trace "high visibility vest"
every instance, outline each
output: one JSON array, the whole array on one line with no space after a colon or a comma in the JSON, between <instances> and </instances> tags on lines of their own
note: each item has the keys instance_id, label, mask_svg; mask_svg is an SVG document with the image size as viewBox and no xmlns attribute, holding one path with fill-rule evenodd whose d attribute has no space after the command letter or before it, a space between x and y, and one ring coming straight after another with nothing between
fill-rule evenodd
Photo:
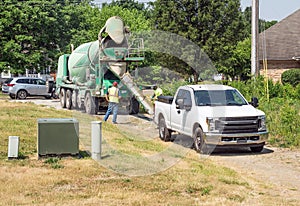
<instances>
[{"instance_id":1,"label":"high visibility vest","mask_svg":"<svg viewBox=\"0 0 300 206\"><path fill-rule=\"evenodd\" d=\"M109 98L109 102L119 103L119 89L115 87L112 87L108 89Z\"/></svg>"},{"instance_id":2,"label":"high visibility vest","mask_svg":"<svg viewBox=\"0 0 300 206\"><path fill-rule=\"evenodd\" d=\"M162 95L163 92L161 88L157 88L154 92L155 96L154 95L154 100L156 100L158 96Z\"/></svg>"}]
</instances>

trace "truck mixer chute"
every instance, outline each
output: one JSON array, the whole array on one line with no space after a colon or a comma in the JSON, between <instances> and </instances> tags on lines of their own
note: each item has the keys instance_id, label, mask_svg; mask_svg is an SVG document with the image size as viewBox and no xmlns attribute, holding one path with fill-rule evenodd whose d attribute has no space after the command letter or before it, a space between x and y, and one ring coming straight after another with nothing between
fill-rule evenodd
<instances>
[{"instance_id":1,"label":"truck mixer chute","mask_svg":"<svg viewBox=\"0 0 300 206\"><path fill-rule=\"evenodd\" d=\"M128 62L140 62L144 60L144 50L143 39L135 39L129 42L128 37L128 30L125 26L121 18L115 16L108 19L105 25L100 31L98 36L98 40L80 45L70 54L65 54L59 57L56 81L56 91L59 95L62 108L75 109L83 109L90 114L96 114L100 108L107 107L108 103L105 98L105 94L114 81L121 83L122 87L120 88L121 96L121 104L127 108L129 113L137 113L139 109L139 103L142 104L148 113L153 114L152 104L145 99L142 93L128 73Z\"/></svg>"}]
</instances>

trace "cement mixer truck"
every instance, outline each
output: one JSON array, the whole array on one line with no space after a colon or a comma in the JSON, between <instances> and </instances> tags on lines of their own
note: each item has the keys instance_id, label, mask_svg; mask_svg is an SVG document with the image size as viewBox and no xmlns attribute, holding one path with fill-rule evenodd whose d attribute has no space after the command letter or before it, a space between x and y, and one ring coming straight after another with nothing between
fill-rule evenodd
<instances>
[{"instance_id":1,"label":"cement mixer truck","mask_svg":"<svg viewBox=\"0 0 300 206\"><path fill-rule=\"evenodd\" d=\"M112 85L114 81L118 82L121 95L122 96L120 104L125 107L130 114L137 114L141 103L149 114L153 114L153 109L152 104L145 99L142 92L133 80L128 71L128 66L130 62L140 62L144 60L144 48L143 39L139 38L135 39L129 39L129 32L120 17L115 16L108 19L105 25L100 31L98 36L98 40L80 45L79 47L73 50L71 54L65 54L59 57L56 79L56 93L59 97L62 108L84 110L89 114L96 114L102 108L104 109L109 105L105 98L108 88Z\"/></svg>"}]
</instances>

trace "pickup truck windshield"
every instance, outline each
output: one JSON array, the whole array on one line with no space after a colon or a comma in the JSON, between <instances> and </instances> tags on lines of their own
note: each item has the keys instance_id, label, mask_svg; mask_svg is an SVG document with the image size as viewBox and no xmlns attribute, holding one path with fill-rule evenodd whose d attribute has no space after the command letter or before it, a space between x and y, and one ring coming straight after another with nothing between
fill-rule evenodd
<instances>
[{"instance_id":1,"label":"pickup truck windshield","mask_svg":"<svg viewBox=\"0 0 300 206\"><path fill-rule=\"evenodd\" d=\"M231 106L229 105L236 106L247 105L247 103L245 99L241 96L238 91L233 89L231 90L199 90L194 92L196 104L198 106Z\"/></svg>"}]
</instances>

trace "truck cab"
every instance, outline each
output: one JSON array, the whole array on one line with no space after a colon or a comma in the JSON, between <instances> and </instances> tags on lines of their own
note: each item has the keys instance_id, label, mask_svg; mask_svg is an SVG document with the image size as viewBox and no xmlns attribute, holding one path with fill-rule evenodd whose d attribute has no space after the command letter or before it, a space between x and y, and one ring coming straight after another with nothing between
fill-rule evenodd
<instances>
[{"instance_id":1,"label":"truck cab","mask_svg":"<svg viewBox=\"0 0 300 206\"><path fill-rule=\"evenodd\" d=\"M209 145L222 146L250 147L252 151L257 152L263 151L262 150L268 135L265 120L265 113L255 108L258 102L255 98L251 103L247 102L241 93L236 89L232 87L221 85L188 85L179 87L174 97L160 97L155 104L155 113L154 120L159 126L159 136L164 140L169 140L172 132L177 132L192 137L194 141L194 147L199 152L206 150Z\"/></svg>"}]
</instances>

